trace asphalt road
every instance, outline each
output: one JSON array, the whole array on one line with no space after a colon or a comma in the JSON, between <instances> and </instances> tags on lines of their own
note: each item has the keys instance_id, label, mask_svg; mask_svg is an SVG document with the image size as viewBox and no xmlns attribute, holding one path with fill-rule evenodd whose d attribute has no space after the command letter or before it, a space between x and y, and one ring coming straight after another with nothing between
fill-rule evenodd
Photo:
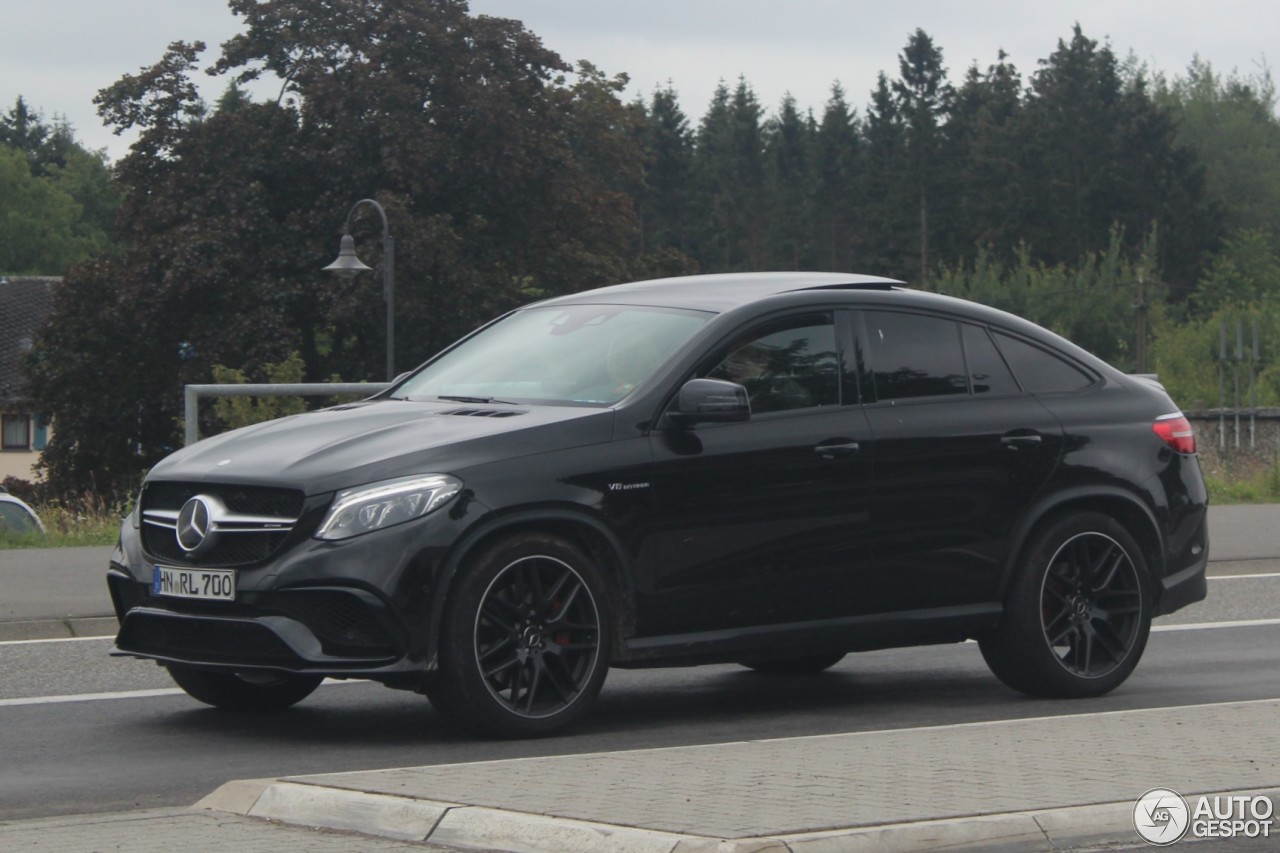
<instances>
[{"instance_id":1,"label":"asphalt road","mask_svg":"<svg viewBox=\"0 0 1280 853\"><path fill-rule=\"evenodd\" d=\"M516 743L476 741L454 730L420 697L362 683L326 685L297 708L270 717L246 718L206 708L178 693L153 663L105 658L109 639L0 642L0 820L189 804L231 779L732 741L1280 697L1280 572L1242 572L1235 564L1236 575L1212 578L1209 600L1159 623L1138 671L1121 689L1102 699L1072 702L1031 700L1005 689L988 672L974 643L853 655L827 674L771 678L730 666L611 673L594 713L568 736Z\"/></svg>"}]
</instances>

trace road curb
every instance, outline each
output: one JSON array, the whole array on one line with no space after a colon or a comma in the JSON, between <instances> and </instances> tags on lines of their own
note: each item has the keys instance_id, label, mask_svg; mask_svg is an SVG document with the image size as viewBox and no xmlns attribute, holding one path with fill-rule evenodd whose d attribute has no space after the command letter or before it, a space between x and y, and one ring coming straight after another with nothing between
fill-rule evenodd
<instances>
[{"instance_id":1,"label":"road curb","mask_svg":"<svg viewBox=\"0 0 1280 853\"><path fill-rule=\"evenodd\" d=\"M103 637L111 637L115 635L119 626L115 616L102 616L100 617L71 617L56 619L0 622L0 642L8 641Z\"/></svg>"},{"instance_id":2,"label":"road curb","mask_svg":"<svg viewBox=\"0 0 1280 853\"><path fill-rule=\"evenodd\" d=\"M1133 802L1117 802L872 826L835 828L818 831L731 839L670 832L460 804L410 798L283 780L266 779L229 782L193 806L308 827L353 831L369 835L469 849L500 850L509 853L568 853L607 850L611 853L843 853L957 850L1033 851L1112 843L1141 843L1133 824ZM1218 796L1242 794L1280 797L1280 787L1265 790L1218 792Z\"/></svg>"}]
</instances>

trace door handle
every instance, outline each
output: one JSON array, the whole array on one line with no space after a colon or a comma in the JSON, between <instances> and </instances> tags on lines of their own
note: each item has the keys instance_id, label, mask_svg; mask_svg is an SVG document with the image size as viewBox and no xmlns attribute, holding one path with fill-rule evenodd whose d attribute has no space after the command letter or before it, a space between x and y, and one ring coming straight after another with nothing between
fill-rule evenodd
<instances>
[{"instance_id":1,"label":"door handle","mask_svg":"<svg viewBox=\"0 0 1280 853\"><path fill-rule=\"evenodd\" d=\"M814 447L814 452L826 459L832 459L837 457L850 455L859 451L860 447L858 442L852 441L838 440L821 444Z\"/></svg>"},{"instance_id":2,"label":"door handle","mask_svg":"<svg viewBox=\"0 0 1280 853\"><path fill-rule=\"evenodd\" d=\"M1042 441L1042 435L1033 430L1018 430L1004 434L1000 440L1002 444L1012 450L1015 450L1021 447L1027 447L1039 445Z\"/></svg>"}]
</instances>

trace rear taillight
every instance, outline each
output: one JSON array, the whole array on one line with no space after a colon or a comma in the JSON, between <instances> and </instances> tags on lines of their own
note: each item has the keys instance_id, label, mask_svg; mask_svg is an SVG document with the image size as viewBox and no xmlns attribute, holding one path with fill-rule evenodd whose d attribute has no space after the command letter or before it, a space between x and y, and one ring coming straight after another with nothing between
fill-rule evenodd
<instances>
[{"instance_id":1,"label":"rear taillight","mask_svg":"<svg viewBox=\"0 0 1280 853\"><path fill-rule=\"evenodd\" d=\"M1153 430L1170 448L1179 453L1191 454L1196 452L1196 446L1193 428L1187 418L1180 411L1157 418L1152 425Z\"/></svg>"}]
</instances>

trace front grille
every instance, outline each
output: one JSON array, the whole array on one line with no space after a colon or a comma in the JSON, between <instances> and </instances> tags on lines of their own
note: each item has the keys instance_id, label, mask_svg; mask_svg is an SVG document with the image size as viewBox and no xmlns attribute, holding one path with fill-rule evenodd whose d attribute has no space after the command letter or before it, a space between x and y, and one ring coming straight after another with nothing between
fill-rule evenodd
<instances>
[{"instance_id":1,"label":"front grille","mask_svg":"<svg viewBox=\"0 0 1280 853\"><path fill-rule=\"evenodd\" d=\"M146 552L159 562L234 567L264 562L285 544L291 529L259 529L220 533L212 548L192 558L178 543L172 523L176 514L191 497L201 494L217 498L229 512L237 515L281 519L291 527L302 514L305 498L301 491L267 487L171 482L157 482L146 485L141 501L143 546Z\"/></svg>"},{"instance_id":2,"label":"front grille","mask_svg":"<svg viewBox=\"0 0 1280 853\"><path fill-rule=\"evenodd\" d=\"M184 618L136 611L128 615L115 642L122 651L165 657L222 663L283 664L296 664L299 658L288 645L265 626L251 622Z\"/></svg>"},{"instance_id":3,"label":"front grille","mask_svg":"<svg viewBox=\"0 0 1280 853\"><path fill-rule=\"evenodd\" d=\"M198 561L200 565L233 567L253 564L267 560L278 550L288 536L289 531L271 531L267 532L239 533L223 537L209 552L201 554ZM161 562L188 564L194 562L178 544L172 529L147 525L143 531L143 544L147 552Z\"/></svg>"},{"instance_id":4,"label":"front grille","mask_svg":"<svg viewBox=\"0 0 1280 853\"><path fill-rule=\"evenodd\" d=\"M297 518L303 511L304 497L302 491L279 488L217 484L155 482L147 485L142 496L142 510L159 509L179 510L192 497L198 494L206 494L216 496L233 512L245 514Z\"/></svg>"}]
</instances>

